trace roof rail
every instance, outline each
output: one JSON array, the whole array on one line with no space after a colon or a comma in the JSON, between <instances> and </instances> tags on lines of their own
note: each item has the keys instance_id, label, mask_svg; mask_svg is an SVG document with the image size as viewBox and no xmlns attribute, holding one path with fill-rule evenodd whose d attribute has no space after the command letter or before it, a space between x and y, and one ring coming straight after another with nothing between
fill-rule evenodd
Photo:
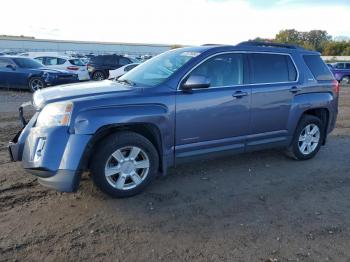
<instances>
[{"instance_id":1,"label":"roof rail","mask_svg":"<svg viewBox=\"0 0 350 262\"><path fill-rule=\"evenodd\" d=\"M210 44L203 44L200 46L221 46L224 44L214 44L208 43Z\"/></svg>"},{"instance_id":2,"label":"roof rail","mask_svg":"<svg viewBox=\"0 0 350 262\"><path fill-rule=\"evenodd\" d=\"M287 48L290 49L303 49L303 48L296 45L287 44L279 43L267 42L249 41L245 41L240 43L236 45L239 46L252 46L269 47Z\"/></svg>"}]
</instances>

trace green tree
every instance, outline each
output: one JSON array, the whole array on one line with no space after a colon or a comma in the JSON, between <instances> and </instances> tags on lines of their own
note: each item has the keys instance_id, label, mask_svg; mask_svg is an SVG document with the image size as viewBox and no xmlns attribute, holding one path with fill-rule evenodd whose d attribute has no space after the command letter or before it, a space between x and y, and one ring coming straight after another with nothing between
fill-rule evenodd
<instances>
[{"instance_id":1,"label":"green tree","mask_svg":"<svg viewBox=\"0 0 350 262\"><path fill-rule=\"evenodd\" d=\"M323 51L324 47L327 43L327 42L331 41L332 37L329 35L328 35L327 31L321 30L312 30L308 32L307 32L305 36L305 42L309 43L313 48L313 49L318 51L321 52Z\"/></svg>"},{"instance_id":2,"label":"green tree","mask_svg":"<svg viewBox=\"0 0 350 262\"><path fill-rule=\"evenodd\" d=\"M302 41L300 32L294 29L289 29L285 30L281 30L275 37L275 41L280 43L297 44L301 44Z\"/></svg>"}]
</instances>

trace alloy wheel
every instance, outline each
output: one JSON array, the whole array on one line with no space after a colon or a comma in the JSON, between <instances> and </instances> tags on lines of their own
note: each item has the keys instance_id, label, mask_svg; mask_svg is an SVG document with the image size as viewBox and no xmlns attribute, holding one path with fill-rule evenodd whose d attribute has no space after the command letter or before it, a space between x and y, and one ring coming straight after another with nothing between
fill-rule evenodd
<instances>
[{"instance_id":1,"label":"alloy wheel","mask_svg":"<svg viewBox=\"0 0 350 262\"><path fill-rule=\"evenodd\" d=\"M34 91L36 91L43 88L44 86L43 82L41 81L43 80L37 79L33 79L31 82L31 89Z\"/></svg>"},{"instance_id":2,"label":"alloy wheel","mask_svg":"<svg viewBox=\"0 0 350 262\"><path fill-rule=\"evenodd\" d=\"M93 79L96 80L100 81L105 79L105 77L103 73L101 72L95 72L93 76Z\"/></svg>"},{"instance_id":3,"label":"alloy wheel","mask_svg":"<svg viewBox=\"0 0 350 262\"><path fill-rule=\"evenodd\" d=\"M108 182L111 186L120 190L129 190L134 188L141 184L145 179L149 172L150 167L150 163L149 158L145 151L138 147L134 146L130 146L128 147L124 147L117 150L109 157L105 166L105 176Z\"/></svg>"},{"instance_id":4,"label":"alloy wheel","mask_svg":"<svg viewBox=\"0 0 350 262\"><path fill-rule=\"evenodd\" d=\"M308 124L310 125L305 126L303 130L301 132L299 137L298 144L299 149L302 154L307 155L311 154L317 147L320 141L320 137L321 133L319 128L317 125L313 124Z\"/></svg>"}]
</instances>

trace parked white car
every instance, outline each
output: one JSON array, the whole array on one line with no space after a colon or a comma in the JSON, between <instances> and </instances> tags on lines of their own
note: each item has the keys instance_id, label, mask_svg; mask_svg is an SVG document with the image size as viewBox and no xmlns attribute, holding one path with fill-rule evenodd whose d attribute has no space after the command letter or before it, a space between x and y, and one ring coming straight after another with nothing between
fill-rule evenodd
<instances>
[{"instance_id":1,"label":"parked white car","mask_svg":"<svg viewBox=\"0 0 350 262\"><path fill-rule=\"evenodd\" d=\"M28 56L38 61L44 65L49 68L65 70L74 73L78 75L78 79L81 81L90 79L86 64L78 58L70 57L66 56L54 55L37 54L39 55L30 55Z\"/></svg>"},{"instance_id":2,"label":"parked white car","mask_svg":"<svg viewBox=\"0 0 350 262\"><path fill-rule=\"evenodd\" d=\"M140 64L141 63L131 63L114 70L109 70L109 79L113 79L118 78L126 73Z\"/></svg>"}]
</instances>

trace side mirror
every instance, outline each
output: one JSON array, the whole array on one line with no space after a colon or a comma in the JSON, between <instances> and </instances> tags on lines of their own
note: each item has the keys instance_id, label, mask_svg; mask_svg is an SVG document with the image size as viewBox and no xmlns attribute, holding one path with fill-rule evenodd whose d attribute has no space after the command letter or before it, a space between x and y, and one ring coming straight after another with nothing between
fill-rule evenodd
<instances>
[{"instance_id":1,"label":"side mirror","mask_svg":"<svg viewBox=\"0 0 350 262\"><path fill-rule=\"evenodd\" d=\"M200 75L191 75L181 86L181 90L182 90L185 92L191 92L193 88L194 89L198 89L207 88L210 86L210 81L207 77Z\"/></svg>"},{"instance_id":2,"label":"side mirror","mask_svg":"<svg viewBox=\"0 0 350 262\"><path fill-rule=\"evenodd\" d=\"M7 67L5 68L13 69L11 70L16 70L16 67L14 65L10 64L9 64L5 66Z\"/></svg>"}]
</instances>

